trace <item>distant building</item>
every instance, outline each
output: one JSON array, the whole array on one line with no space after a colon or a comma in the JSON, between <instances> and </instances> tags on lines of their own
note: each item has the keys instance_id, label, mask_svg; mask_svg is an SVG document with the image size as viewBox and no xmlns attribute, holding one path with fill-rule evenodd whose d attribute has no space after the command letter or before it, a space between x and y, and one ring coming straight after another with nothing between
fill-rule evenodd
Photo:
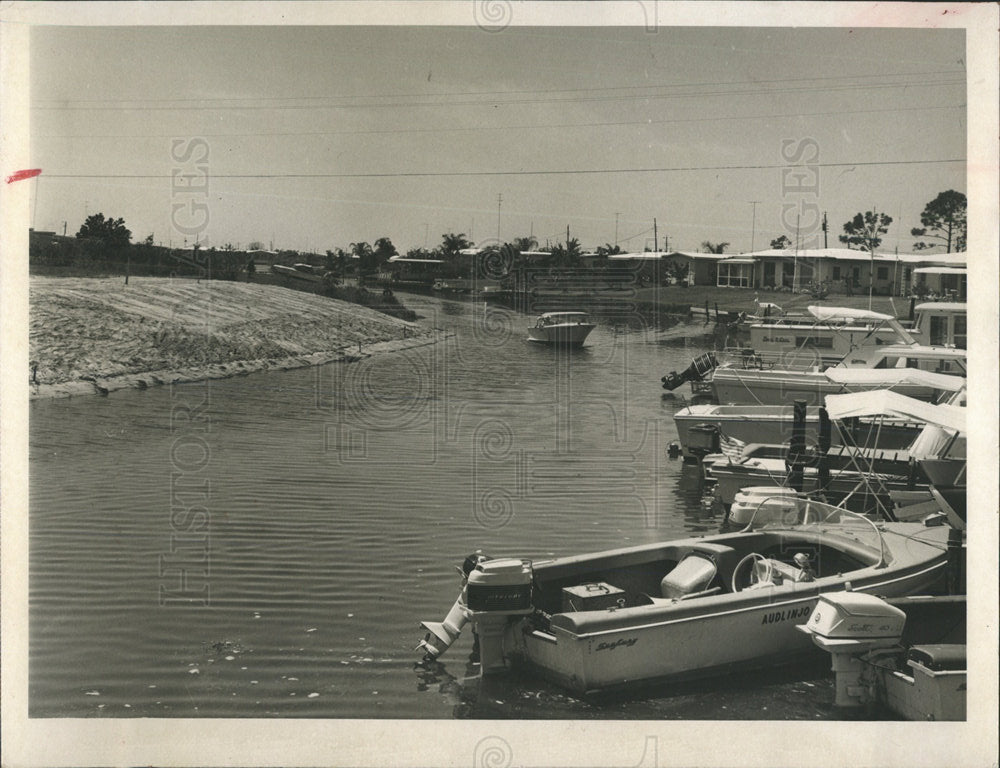
<instances>
[{"instance_id":1,"label":"distant building","mask_svg":"<svg viewBox=\"0 0 1000 768\"><path fill-rule=\"evenodd\" d=\"M752 261L752 286L763 289L799 291L824 282L834 292L867 292L870 284L874 294L908 296L916 282L914 278L920 274L942 276L933 280L937 284L942 278L955 293L965 293L958 273L944 272L928 272L926 268L965 268L966 253L940 254L899 254L877 253L872 256L868 251L840 248L788 250L773 249L742 254L737 258ZM741 263L733 260L733 267Z\"/></svg>"},{"instance_id":2,"label":"distant building","mask_svg":"<svg viewBox=\"0 0 1000 768\"><path fill-rule=\"evenodd\" d=\"M680 270L685 274L684 281L689 285L715 285L717 280L717 265L729 256L724 254L676 251L670 252L637 252L609 255L609 262L631 265L637 273L660 284L671 281Z\"/></svg>"}]
</instances>

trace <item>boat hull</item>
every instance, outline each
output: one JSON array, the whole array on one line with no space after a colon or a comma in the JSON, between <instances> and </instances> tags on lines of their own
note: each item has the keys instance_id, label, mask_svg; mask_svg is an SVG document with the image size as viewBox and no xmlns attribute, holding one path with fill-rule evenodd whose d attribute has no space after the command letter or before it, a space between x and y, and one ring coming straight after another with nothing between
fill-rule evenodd
<instances>
[{"instance_id":1,"label":"boat hull","mask_svg":"<svg viewBox=\"0 0 1000 768\"><path fill-rule=\"evenodd\" d=\"M794 628L807 620L821 593L842 590L849 579L853 589L891 597L935 590L942 583L946 566L940 531L930 535L936 543L898 538L892 560L886 567L875 565L810 581L701 597L696 600L660 601L651 606L564 613L551 617L551 626L542 630L524 618L509 624L504 644L513 650L512 660L577 693L586 694L706 676L733 669L745 669L790 661L817 652L807 636ZM930 530L914 524L911 529L924 535ZM535 576L544 580L546 570L540 565ZM724 543L724 537L713 537L714 542ZM807 546L798 540L793 546Z\"/></svg>"},{"instance_id":2,"label":"boat hull","mask_svg":"<svg viewBox=\"0 0 1000 768\"><path fill-rule=\"evenodd\" d=\"M784 405L800 400L805 401L808 406L822 406L828 395L887 388L883 385L863 386L848 386L831 381L819 372L774 371L731 368L717 368L713 373L711 381L714 399L721 404ZM938 392L927 385L905 384L890 387L893 391L921 400L932 400Z\"/></svg>"},{"instance_id":3,"label":"boat hull","mask_svg":"<svg viewBox=\"0 0 1000 768\"><path fill-rule=\"evenodd\" d=\"M533 327L528 329L528 340L536 342L560 346L582 346L595 325L587 323L551 325L544 327Z\"/></svg>"},{"instance_id":4,"label":"boat hull","mask_svg":"<svg viewBox=\"0 0 1000 768\"><path fill-rule=\"evenodd\" d=\"M692 405L675 412L674 419L681 447L687 454L692 443L690 428L707 423L717 428L722 435L748 443L786 444L791 437L793 417L793 405L746 406L712 405ZM878 433L877 447L895 449L907 447L917 435L922 424L881 424L860 422L848 429L854 445L871 445L870 436ZM819 424L818 410L813 408L808 410L806 417L806 444L817 444ZM840 429L832 429L831 434L831 445L842 444Z\"/></svg>"}]
</instances>

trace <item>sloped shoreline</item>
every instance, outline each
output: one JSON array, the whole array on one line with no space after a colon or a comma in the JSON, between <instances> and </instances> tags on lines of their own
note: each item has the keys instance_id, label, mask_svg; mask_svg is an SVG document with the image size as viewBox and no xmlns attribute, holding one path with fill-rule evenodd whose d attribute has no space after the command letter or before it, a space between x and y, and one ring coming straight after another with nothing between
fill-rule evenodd
<instances>
[{"instance_id":1,"label":"sloped shoreline","mask_svg":"<svg viewBox=\"0 0 1000 768\"><path fill-rule=\"evenodd\" d=\"M282 370L338 362L350 362L375 354L433 343L444 335L355 304L271 285L162 278L133 278L127 287L120 278L54 278L34 276L30 280L29 341L29 398L39 399L108 393L125 388L143 389L166 384L225 378L268 370Z\"/></svg>"}]
</instances>

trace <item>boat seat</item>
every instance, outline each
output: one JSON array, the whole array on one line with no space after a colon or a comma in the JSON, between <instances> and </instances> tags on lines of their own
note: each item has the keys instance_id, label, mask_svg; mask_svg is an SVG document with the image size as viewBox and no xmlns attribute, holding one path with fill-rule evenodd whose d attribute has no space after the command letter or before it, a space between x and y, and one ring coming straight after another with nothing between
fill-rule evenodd
<instances>
[{"instance_id":1,"label":"boat seat","mask_svg":"<svg viewBox=\"0 0 1000 768\"><path fill-rule=\"evenodd\" d=\"M926 668L934 671L951 670L965 670L967 666L965 644L932 644L928 645L915 645L910 648L907 655L907 660L918 663Z\"/></svg>"},{"instance_id":2,"label":"boat seat","mask_svg":"<svg viewBox=\"0 0 1000 768\"><path fill-rule=\"evenodd\" d=\"M683 557L677 565L662 579L660 587L662 597L670 599L681 599L687 595L706 591L717 574L718 569L715 561L710 555L696 551L691 551Z\"/></svg>"}]
</instances>

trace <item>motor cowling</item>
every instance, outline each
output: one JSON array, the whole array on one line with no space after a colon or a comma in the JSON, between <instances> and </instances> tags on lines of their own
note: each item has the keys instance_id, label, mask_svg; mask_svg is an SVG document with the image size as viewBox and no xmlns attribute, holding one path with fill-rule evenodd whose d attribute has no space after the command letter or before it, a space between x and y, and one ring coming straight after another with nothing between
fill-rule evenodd
<instances>
[{"instance_id":1,"label":"motor cowling","mask_svg":"<svg viewBox=\"0 0 1000 768\"><path fill-rule=\"evenodd\" d=\"M424 660L433 660L445 653L458 638L466 624L471 620L476 622L476 630L480 635L484 669L503 666L502 644L498 644L498 634L510 616L525 615L533 612L532 599L533 572L531 561L511 558L493 559L477 551L466 558L461 569L463 576L462 590L443 622L420 622L427 634L416 648L425 650Z\"/></svg>"},{"instance_id":2,"label":"motor cowling","mask_svg":"<svg viewBox=\"0 0 1000 768\"><path fill-rule=\"evenodd\" d=\"M714 353L708 352L693 359L690 365L681 372L672 372L661 378L663 389L674 390L686 381L696 381L701 379L719 364Z\"/></svg>"},{"instance_id":3,"label":"motor cowling","mask_svg":"<svg viewBox=\"0 0 1000 768\"><path fill-rule=\"evenodd\" d=\"M465 590L465 603L470 614L491 613L500 613L508 615L524 615L532 612L532 567L530 561L510 558L482 561L469 573Z\"/></svg>"}]
</instances>

